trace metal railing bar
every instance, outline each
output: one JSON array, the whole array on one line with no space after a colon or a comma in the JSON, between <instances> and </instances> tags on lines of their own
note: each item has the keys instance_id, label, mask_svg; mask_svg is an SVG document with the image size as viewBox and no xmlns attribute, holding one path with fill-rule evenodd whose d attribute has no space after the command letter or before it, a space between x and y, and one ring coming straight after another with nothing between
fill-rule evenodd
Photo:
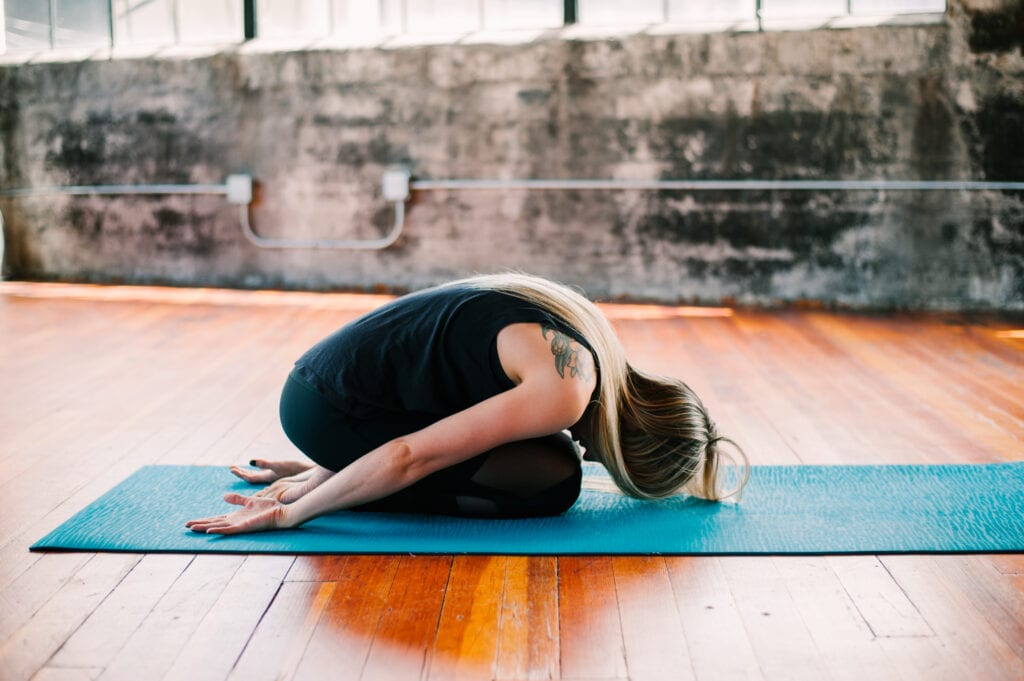
<instances>
[{"instance_id":1,"label":"metal railing bar","mask_svg":"<svg viewBox=\"0 0 1024 681\"><path fill-rule=\"evenodd\" d=\"M488 190L501 189L528 190L669 190L692 191L770 191L777 190L820 191L824 190L855 191L864 190L933 191L1024 190L1024 182L971 181L951 180L932 181L928 180L641 180L619 179L550 179L516 180L421 179L410 181L410 189L423 191L438 190Z\"/></svg>"},{"instance_id":2,"label":"metal railing bar","mask_svg":"<svg viewBox=\"0 0 1024 681\"><path fill-rule=\"evenodd\" d=\"M192 184L188 185L170 184L143 184L139 185L106 185L84 186L58 186L6 189L0 189L0 196L16 197L55 195L190 195L227 194L227 186L223 184Z\"/></svg>"}]
</instances>

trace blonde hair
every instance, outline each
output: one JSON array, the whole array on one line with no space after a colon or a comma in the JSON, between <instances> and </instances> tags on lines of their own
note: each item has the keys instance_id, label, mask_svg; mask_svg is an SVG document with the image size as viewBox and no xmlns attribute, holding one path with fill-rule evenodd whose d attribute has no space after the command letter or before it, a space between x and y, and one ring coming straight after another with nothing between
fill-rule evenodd
<instances>
[{"instance_id":1,"label":"blonde hair","mask_svg":"<svg viewBox=\"0 0 1024 681\"><path fill-rule=\"evenodd\" d=\"M593 349L598 366L598 386L595 399L581 423L590 444L618 487L625 493L638 498L661 498L683 491L715 502L733 496L738 499L749 477L749 462L745 453L732 439L721 437L698 396L682 380L645 373L632 367L611 324L592 302L574 290L543 278L519 273L474 276L449 284L501 291L533 303L580 333ZM742 462L742 470L733 489L724 491L720 443L732 444Z\"/></svg>"}]
</instances>

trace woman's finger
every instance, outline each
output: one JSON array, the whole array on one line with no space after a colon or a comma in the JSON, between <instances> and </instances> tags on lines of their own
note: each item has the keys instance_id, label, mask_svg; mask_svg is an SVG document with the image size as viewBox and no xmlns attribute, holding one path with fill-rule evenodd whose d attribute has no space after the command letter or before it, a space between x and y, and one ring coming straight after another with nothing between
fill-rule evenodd
<instances>
[{"instance_id":1,"label":"woman's finger","mask_svg":"<svg viewBox=\"0 0 1024 681\"><path fill-rule=\"evenodd\" d=\"M311 467L310 464L299 461L291 460L275 460L253 459L248 463L253 466L263 469L268 472L272 472L275 477L282 477L294 475L306 471Z\"/></svg>"},{"instance_id":2,"label":"woman's finger","mask_svg":"<svg viewBox=\"0 0 1024 681\"><path fill-rule=\"evenodd\" d=\"M277 475L271 471L265 470L254 471L236 466L232 466L230 470L233 474L247 482L253 484L260 484L272 482L277 478Z\"/></svg>"},{"instance_id":3,"label":"woman's finger","mask_svg":"<svg viewBox=\"0 0 1024 681\"><path fill-rule=\"evenodd\" d=\"M236 526L228 525L220 526L208 529L206 532L209 534L218 534L222 535L235 534L239 533L240 529Z\"/></svg>"},{"instance_id":4,"label":"woman's finger","mask_svg":"<svg viewBox=\"0 0 1024 681\"><path fill-rule=\"evenodd\" d=\"M236 505L244 506L250 497L245 496L237 493L228 493L224 495L223 499L228 503Z\"/></svg>"},{"instance_id":5,"label":"woman's finger","mask_svg":"<svg viewBox=\"0 0 1024 681\"><path fill-rule=\"evenodd\" d=\"M197 533L203 533L207 532L210 527L215 525L212 523L197 523L189 527L190 530Z\"/></svg>"},{"instance_id":6,"label":"woman's finger","mask_svg":"<svg viewBox=\"0 0 1024 681\"><path fill-rule=\"evenodd\" d=\"M186 527L191 527L198 524L206 524L217 521L225 519L227 515L219 515L206 518L198 519L191 520L186 523Z\"/></svg>"}]
</instances>

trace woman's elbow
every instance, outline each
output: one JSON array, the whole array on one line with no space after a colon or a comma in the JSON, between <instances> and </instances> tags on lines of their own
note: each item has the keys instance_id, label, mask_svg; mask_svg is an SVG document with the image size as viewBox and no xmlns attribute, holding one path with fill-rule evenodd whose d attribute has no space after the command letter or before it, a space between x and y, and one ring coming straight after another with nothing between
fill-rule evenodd
<instances>
[{"instance_id":1,"label":"woman's elbow","mask_svg":"<svg viewBox=\"0 0 1024 681\"><path fill-rule=\"evenodd\" d=\"M397 482L404 488L420 480L433 472L430 468L429 463L424 457L417 456L408 441L401 438L390 442L390 469Z\"/></svg>"}]
</instances>

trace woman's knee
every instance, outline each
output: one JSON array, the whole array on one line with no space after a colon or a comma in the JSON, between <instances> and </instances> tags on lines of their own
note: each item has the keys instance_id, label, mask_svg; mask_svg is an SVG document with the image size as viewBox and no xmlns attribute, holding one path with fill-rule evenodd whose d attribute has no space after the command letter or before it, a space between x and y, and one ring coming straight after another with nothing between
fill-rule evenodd
<instances>
[{"instance_id":1,"label":"woman's knee","mask_svg":"<svg viewBox=\"0 0 1024 681\"><path fill-rule=\"evenodd\" d=\"M579 496L582 476L581 461L572 440L564 434L558 434L504 444L489 451L483 463L472 477L472 482L478 485L477 493L493 502L498 508L496 515L511 517L555 515L563 512L572 506Z\"/></svg>"},{"instance_id":2,"label":"woman's knee","mask_svg":"<svg viewBox=\"0 0 1024 681\"><path fill-rule=\"evenodd\" d=\"M290 375L283 388L279 408L279 416L282 429L290 441L309 458L320 466L336 471L341 469L364 452L361 442L352 428L346 426L344 416L311 388Z\"/></svg>"}]
</instances>

